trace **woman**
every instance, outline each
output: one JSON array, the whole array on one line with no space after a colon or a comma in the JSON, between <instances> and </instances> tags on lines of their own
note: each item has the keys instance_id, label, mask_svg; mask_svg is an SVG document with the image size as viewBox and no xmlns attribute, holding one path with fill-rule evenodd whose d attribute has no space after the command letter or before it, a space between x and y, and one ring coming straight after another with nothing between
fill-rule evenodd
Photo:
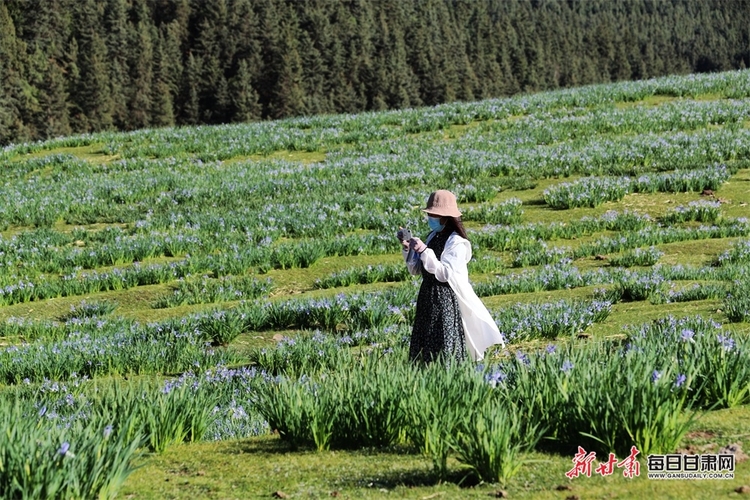
<instances>
[{"instance_id":1,"label":"woman","mask_svg":"<svg viewBox=\"0 0 750 500\"><path fill-rule=\"evenodd\" d=\"M402 238L403 254L411 274L422 274L423 280L418 296L409 354L412 360L432 361L439 357L457 360L465 359L467 353L475 361L483 359L485 349L494 344L503 344L503 338L490 314L474 292L468 280L467 264L471 258L471 246L462 223L454 194L446 190L437 190L430 195L425 210L431 231L425 243L418 238Z\"/></svg>"}]
</instances>

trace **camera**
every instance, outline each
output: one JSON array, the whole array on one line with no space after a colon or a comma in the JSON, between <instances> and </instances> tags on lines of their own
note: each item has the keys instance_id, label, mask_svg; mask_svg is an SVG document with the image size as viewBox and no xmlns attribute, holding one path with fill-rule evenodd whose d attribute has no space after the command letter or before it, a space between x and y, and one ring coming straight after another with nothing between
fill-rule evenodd
<instances>
[{"instance_id":1,"label":"camera","mask_svg":"<svg viewBox=\"0 0 750 500\"><path fill-rule=\"evenodd\" d=\"M396 234L397 238L398 238L399 242L404 241L408 241L412 238L412 234L410 230L407 228L399 228L399 229Z\"/></svg>"}]
</instances>

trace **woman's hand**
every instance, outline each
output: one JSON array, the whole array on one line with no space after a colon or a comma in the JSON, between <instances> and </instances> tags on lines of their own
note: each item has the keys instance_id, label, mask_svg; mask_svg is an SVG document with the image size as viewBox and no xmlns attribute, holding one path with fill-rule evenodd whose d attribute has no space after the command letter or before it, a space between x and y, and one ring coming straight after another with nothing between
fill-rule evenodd
<instances>
[{"instance_id":1,"label":"woman's hand","mask_svg":"<svg viewBox=\"0 0 750 500\"><path fill-rule=\"evenodd\" d=\"M410 245L409 241L412 237L411 231L407 228L400 227L396 234L398 239L401 243L404 250L408 250Z\"/></svg>"},{"instance_id":2,"label":"woman's hand","mask_svg":"<svg viewBox=\"0 0 750 500\"><path fill-rule=\"evenodd\" d=\"M416 253L421 254L427 247L425 243L423 243L421 239L417 238L411 238L409 241L409 248L415 251Z\"/></svg>"}]
</instances>

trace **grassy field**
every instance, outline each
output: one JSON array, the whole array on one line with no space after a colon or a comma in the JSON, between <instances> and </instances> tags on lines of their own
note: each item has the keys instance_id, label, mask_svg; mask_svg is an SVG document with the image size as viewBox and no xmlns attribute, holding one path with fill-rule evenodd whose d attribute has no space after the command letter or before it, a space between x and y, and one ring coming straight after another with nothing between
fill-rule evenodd
<instances>
[{"instance_id":1,"label":"grassy field","mask_svg":"<svg viewBox=\"0 0 750 500\"><path fill-rule=\"evenodd\" d=\"M138 466L131 475L114 473L107 495L125 498L484 498L506 492L509 498L718 498L739 496L735 490L750 483L750 465L739 457L733 480L647 480L644 455L640 477L566 477L577 446L596 443L598 460L606 456L604 437L587 428L568 429L544 409L558 391L550 388L539 408L530 392L511 402L494 395L519 421L519 470L500 482L484 480L462 461L455 442L444 470L404 430L389 442L338 444L319 445L318 439L271 431L261 394L282 379L303 388L305 378L321 383L361 371L371 358L385 370L404 370L404 354L418 283L403 275L394 231L402 224L426 235L420 209L430 191L443 187L457 193L475 253L469 277L508 340L506 348L493 350L481 369L523 370L523 356L540 356L551 343L577 360L571 398L587 394L584 360L607 367L613 380L623 344L635 341L635 329L671 316L715 321L705 332L706 351L696 351L695 365L674 342L654 347L654 378L689 374L688 382L663 382L662 402L676 405L665 430L687 421L669 450L654 444L652 452L714 453L732 443L750 451L750 372L745 368L719 376L707 367L733 366L750 356L747 297L750 260L750 90L747 71L600 86L500 100L355 116L324 116L257 124L96 134L7 147L0 154L6 203L0 210L0 397L19 406L5 421L8 427L19 416L53 427L76 454L57 453L48 474L74 483L76 458L95 453L74 441L96 423L137 444L141 452L121 460ZM171 381L241 368L263 371L249 382L232 375L205 388L199 383L172 402ZM649 402L613 401L608 416L635 415L653 433ZM190 414L192 431L166 429L179 414ZM522 423L550 417L538 435ZM11 484L14 471L0 467L0 487ZM588 319L598 300L606 300L606 314ZM569 371L556 369L549 384L562 383ZM93 496L71 488L58 497ZM124 424L124 411L133 411L132 428ZM641 261L641 251L652 251L654 262ZM512 316L519 309L540 321ZM618 438L617 455L630 444ZM310 347L315 334L326 347ZM600 344L611 357L596 358Z\"/></svg>"}]
</instances>

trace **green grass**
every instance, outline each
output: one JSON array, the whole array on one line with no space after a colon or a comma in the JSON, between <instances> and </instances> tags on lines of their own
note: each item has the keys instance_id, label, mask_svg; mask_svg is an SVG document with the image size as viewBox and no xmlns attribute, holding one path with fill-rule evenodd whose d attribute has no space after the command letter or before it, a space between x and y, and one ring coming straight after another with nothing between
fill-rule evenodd
<instances>
[{"instance_id":1,"label":"green grass","mask_svg":"<svg viewBox=\"0 0 750 500\"><path fill-rule=\"evenodd\" d=\"M710 265L713 259L719 254L731 246L731 242L738 241L734 238L724 238L720 239L713 239L698 241L692 241L671 243L656 246L666 254L658 261L666 265L682 264L688 266L703 266Z\"/></svg>"},{"instance_id":2,"label":"green grass","mask_svg":"<svg viewBox=\"0 0 750 500\"><path fill-rule=\"evenodd\" d=\"M18 161L33 158L46 156L54 154L69 154L90 162L99 164L104 163L108 163L119 158L119 155L107 155L102 152L102 148L103 144L90 144L90 145L74 147L60 147L48 149L41 149L35 152L17 156L10 161Z\"/></svg>"},{"instance_id":3,"label":"green grass","mask_svg":"<svg viewBox=\"0 0 750 500\"><path fill-rule=\"evenodd\" d=\"M429 459L397 451L291 451L276 435L238 441L174 446L162 455L148 458L140 469L132 475L121 492L122 498L141 499L176 499L270 498L276 492L283 492L291 498L329 498L333 495L340 498L363 499L395 498L414 499L439 498L486 498L499 491L496 485L477 483L457 461L450 459L451 479L464 480L462 487L450 481L442 483L432 474ZM750 483L750 461L737 464L734 480L647 480L643 463L640 478L626 479L618 472L609 477L593 476L569 479L564 475L572 466L572 457L553 454L531 453L525 456L528 462L506 488L509 498L558 500L574 495L584 498L635 498L696 499L731 497L738 486ZM688 449L700 447L698 453L716 453L719 447L739 442L745 450L750 448L750 406L710 412L694 423L683 445Z\"/></svg>"},{"instance_id":4,"label":"green grass","mask_svg":"<svg viewBox=\"0 0 750 500\"><path fill-rule=\"evenodd\" d=\"M432 474L429 459L400 450L317 451L290 451L277 435L242 440L173 446L163 454L145 457L141 467L126 483L119 495L129 499L268 498L278 490L294 498L365 498L486 498L498 491L497 485L477 484L457 461L450 459L451 482L441 482ZM737 496L732 491L739 485L750 484L750 462L739 463L734 481L650 481L643 477L630 481L618 474L607 478L597 477L568 480L564 474L571 466L572 453L568 456L534 452L525 456L529 461L507 487L510 498L560 499L575 495L581 498L712 498ZM114 314L147 323L212 309L215 303L153 310L152 302L171 289L169 283L111 292L25 303L0 308L0 321L13 317L56 319L82 300L110 300L119 303ZM542 192L555 183L575 181L576 177L539 180L532 190L498 192L494 203L516 197L523 201L522 223L568 222L585 216L596 217L611 209L637 211L658 218L674 207L705 198L696 193L629 194L618 203L605 203L595 208L552 210L544 202ZM313 285L317 278L351 267L400 262L400 254L383 256L325 257L304 269L272 270L259 278L271 277L275 286L271 300L333 296L344 289L314 290ZM586 332L594 337L621 337L626 326L670 315L681 316L698 314L724 321L719 300L702 301L655 305L647 301L617 303L606 322L595 324ZM707 412L695 424L681 446L715 452L719 446L737 442L750 450L750 405L733 409ZM734 238L669 243L657 247L665 253L660 262L666 264L705 265L730 246ZM714 194L725 202L721 211L728 217L750 217L750 169L740 170ZM509 307L518 302L543 302L575 298L590 298L595 286L576 289L489 297L482 299L489 308ZM278 151L265 155L238 156L224 161L224 165L273 159L309 164L326 161L326 151ZM253 348L274 346L279 335L294 336L299 331L244 332L229 347L243 358ZM436 131L409 135L412 141L454 141L471 132L489 130L492 120L452 126ZM101 143L86 146L48 149L14 158L18 160L58 153L70 154L93 163L108 163L118 158L101 153ZM656 106L681 99L658 95L635 102L617 102L614 107ZM395 284L380 284L348 286L346 292L382 290ZM609 265L588 257L574 262L582 270ZM555 241L552 245L573 247L599 237L601 233L572 241ZM12 227L0 234L7 239L27 228ZM53 229L67 233L75 227L59 222ZM740 334L750 334L748 324L731 327ZM694 100L716 100L724 97L707 93ZM95 230L116 224L91 224L84 228ZM523 349L541 346L540 341L516 346ZM510 123L523 118L524 114L504 119ZM560 339L561 342L588 342L584 339ZM491 276L472 275L472 280L480 281ZM152 262L167 262L175 259L160 258ZM505 268L500 274L520 271ZM0 339L5 346L14 339ZM238 302L219 304L229 308ZM509 253L499 255L510 262ZM359 144L339 147L355 149ZM743 124L750 129L750 119Z\"/></svg>"},{"instance_id":5,"label":"green grass","mask_svg":"<svg viewBox=\"0 0 750 500\"><path fill-rule=\"evenodd\" d=\"M678 100L677 97L661 95L651 95L653 96L648 96L639 101L619 102L615 103L615 108L624 109L637 106L658 106L662 104ZM719 96L706 100L716 100Z\"/></svg>"},{"instance_id":6,"label":"green grass","mask_svg":"<svg viewBox=\"0 0 750 500\"><path fill-rule=\"evenodd\" d=\"M293 162L299 162L305 164L316 163L325 161L326 157L326 153L315 151L310 152L304 151L292 151L283 150L276 151L268 155L251 155L234 157L223 161L223 164L228 165L239 162L269 160L281 160Z\"/></svg>"}]
</instances>

